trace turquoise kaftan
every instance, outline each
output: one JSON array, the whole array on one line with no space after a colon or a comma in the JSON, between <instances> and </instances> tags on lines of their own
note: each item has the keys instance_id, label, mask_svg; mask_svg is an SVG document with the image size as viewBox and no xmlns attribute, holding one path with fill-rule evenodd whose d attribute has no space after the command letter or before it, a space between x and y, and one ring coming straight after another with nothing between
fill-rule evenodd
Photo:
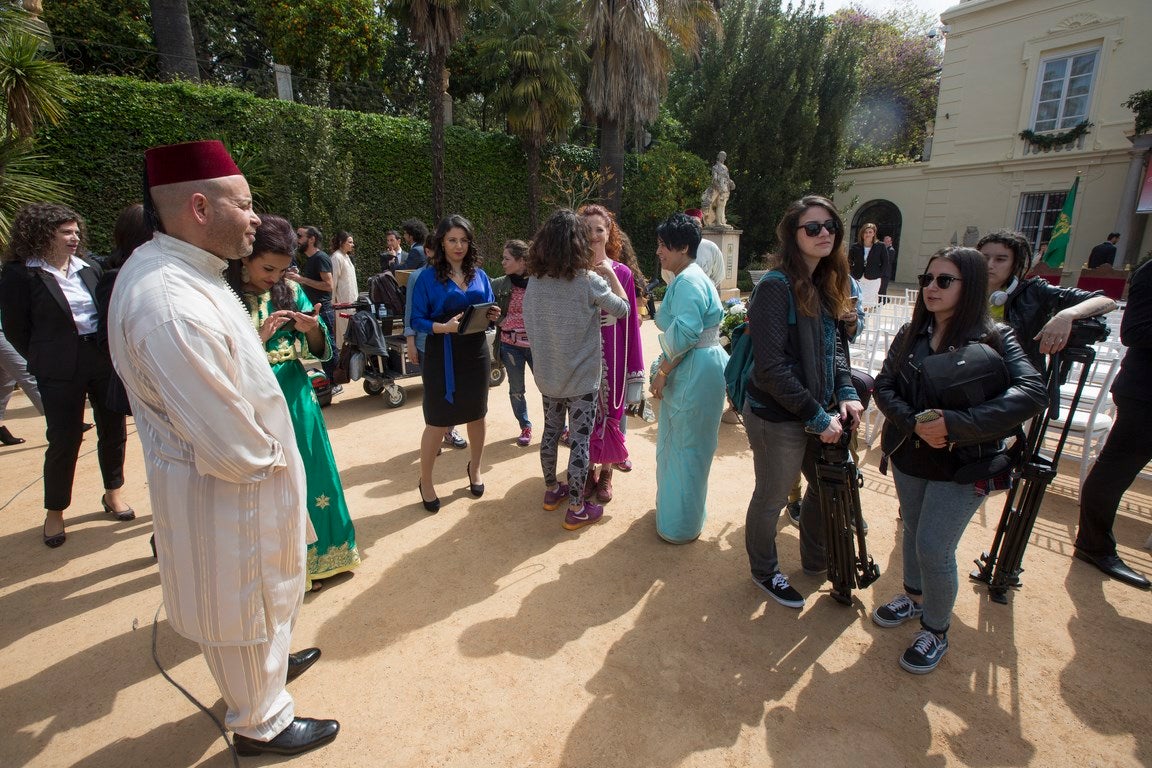
<instances>
[{"instance_id":1,"label":"turquoise kaftan","mask_svg":"<svg viewBox=\"0 0 1152 768\"><path fill-rule=\"evenodd\" d=\"M717 342L717 330L724 314L717 290L704 272L693 261L668 286L655 320L660 331L659 341L664 359L679 362L667 377L659 411L656 457L657 469L657 532L664 539L674 543L688 542L698 537L703 527L709 472L717 445L719 424L725 405L724 369L729 356Z\"/></svg>"}]
</instances>

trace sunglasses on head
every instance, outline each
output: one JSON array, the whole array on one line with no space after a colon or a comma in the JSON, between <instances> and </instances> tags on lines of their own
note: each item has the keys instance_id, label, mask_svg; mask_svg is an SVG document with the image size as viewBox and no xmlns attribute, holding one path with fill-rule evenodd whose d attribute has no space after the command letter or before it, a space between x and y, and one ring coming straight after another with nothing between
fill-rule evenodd
<instances>
[{"instance_id":1,"label":"sunglasses on head","mask_svg":"<svg viewBox=\"0 0 1152 768\"><path fill-rule=\"evenodd\" d=\"M939 288L945 290L949 288L953 282L961 281L961 277L946 274L936 275L929 273L924 273L918 277L918 282L921 288L927 288L935 281Z\"/></svg>"},{"instance_id":2,"label":"sunglasses on head","mask_svg":"<svg viewBox=\"0 0 1152 768\"><path fill-rule=\"evenodd\" d=\"M797 226L797 230L803 230L808 237L817 237L820 233L821 229L827 230L829 234L836 235L840 227L835 220L831 219L821 222L809 222Z\"/></svg>"}]
</instances>

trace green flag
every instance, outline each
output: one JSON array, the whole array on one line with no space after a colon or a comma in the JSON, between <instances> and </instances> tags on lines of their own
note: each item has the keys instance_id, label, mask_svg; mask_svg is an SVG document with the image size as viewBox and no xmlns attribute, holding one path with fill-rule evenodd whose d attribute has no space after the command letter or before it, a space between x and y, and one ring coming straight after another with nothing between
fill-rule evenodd
<instances>
[{"instance_id":1,"label":"green flag","mask_svg":"<svg viewBox=\"0 0 1152 768\"><path fill-rule=\"evenodd\" d=\"M1071 228L1071 219L1074 207L1079 180L1078 175L1067 195L1061 212L1055 225L1043 259L1048 266L1055 267L1061 267L1065 261Z\"/></svg>"}]
</instances>

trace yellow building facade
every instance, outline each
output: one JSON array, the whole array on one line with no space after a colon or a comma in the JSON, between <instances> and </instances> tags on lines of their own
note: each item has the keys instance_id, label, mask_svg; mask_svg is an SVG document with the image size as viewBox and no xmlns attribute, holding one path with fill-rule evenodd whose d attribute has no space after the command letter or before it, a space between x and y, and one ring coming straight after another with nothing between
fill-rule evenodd
<instances>
[{"instance_id":1,"label":"yellow building facade","mask_svg":"<svg viewBox=\"0 0 1152 768\"><path fill-rule=\"evenodd\" d=\"M1073 180L1080 177L1063 284L1073 284L1091 249L1113 231L1120 231L1118 266L1128 258L1142 259L1152 248L1152 228L1147 215L1135 215L1133 184L1138 188L1147 163L1152 136L1134 137L1134 114L1122 104L1136 91L1152 89L1152 0L964 0L941 15L946 41L937 114L923 161L913 164L844 171L835 201L851 208L844 217L852 223L852 237L864 222L877 223L881 236L892 234L897 251L896 281L911 283L935 250L950 243L973 244L980 234L1003 227L1024 231L1037 249L1047 242ZM1062 146L1044 149L1019 137L1027 129L1041 136L1063 135L1085 121L1092 124L1087 133Z\"/></svg>"}]
</instances>

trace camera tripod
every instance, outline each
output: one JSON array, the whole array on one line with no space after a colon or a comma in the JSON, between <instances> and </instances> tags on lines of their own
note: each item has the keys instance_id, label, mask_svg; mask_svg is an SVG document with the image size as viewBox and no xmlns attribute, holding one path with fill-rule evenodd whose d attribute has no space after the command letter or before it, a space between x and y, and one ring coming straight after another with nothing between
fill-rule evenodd
<instances>
[{"instance_id":1,"label":"camera tripod","mask_svg":"<svg viewBox=\"0 0 1152 768\"><path fill-rule=\"evenodd\" d=\"M842 604L850 605L852 601L852 587L864 589L879 578L880 570L868 553L859 496L860 476L852 459L848 446L851 435L847 430L835 444L821 443L816 465L818 498L825 527L828 578L832 585L831 597Z\"/></svg>"},{"instance_id":2,"label":"camera tripod","mask_svg":"<svg viewBox=\"0 0 1152 768\"><path fill-rule=\"evenodd\" d=\"M990 597L996 603L1007 604L1007 589L1021 587L1022 560L1046 490L1057 474L1057 467L1096 355L1092 346L1067 348L1050 357L1046 385L1049 395L1049 407L1043 417L1033 420L1025 437L1021 454L1025 459L1018 468L1013 470L1013 481L990 550L974 561L978 569L970 574L970 579L988 584ZM1040 453L1052 421L1060 418L1060 382L1067 378L1071 363L1081 363L1082 369L1058 440L1050 458L1046 458Z\"/></svg>"}]
</instances>

